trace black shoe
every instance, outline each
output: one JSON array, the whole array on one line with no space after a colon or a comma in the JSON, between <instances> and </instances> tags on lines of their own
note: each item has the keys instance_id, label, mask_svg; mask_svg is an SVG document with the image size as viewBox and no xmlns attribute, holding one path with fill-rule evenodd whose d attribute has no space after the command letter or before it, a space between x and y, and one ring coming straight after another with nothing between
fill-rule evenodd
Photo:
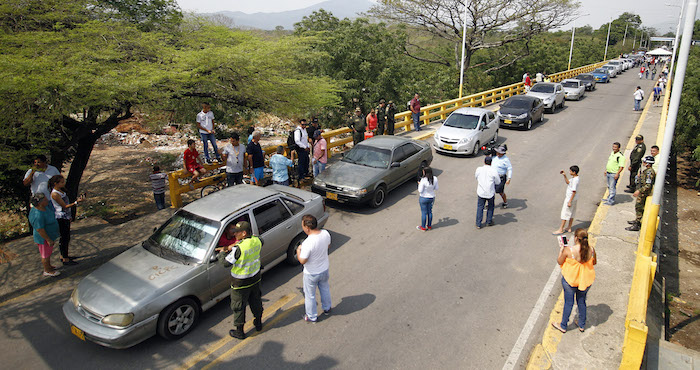
<instances>
[{"instance_id":1,"label":"black shoe","mask_svg":"<svg viewBox=\"0 0 700 370\"><path fill-rule=\"evenodd\" d=\"M506 209L508 207L508 203L507 202L503 202L505 203L502 203L502 209Z\"/></svg>"},{"instance_id":2,"label":"black shoe","mask_svg":"<svg viewBox=\"0 0 700 370\"><path fill-rule=\"evenodd\" d=\"M68 261L62 261L63 266L70 266L77 265L78 263L74 261L69 259Z\"/></svg>"},{"instance_id":3,"label":"black shoe","mask_svg":"<svg viewBox=\"0 0 700 370\"><path fill-rule=\"evenodd\" d=\"M262 331L263 327L261 318L256 318L255 320L254 318L254 323L255 327L258 332Z\"/></svg>"},{"instance_id":4,"label":"black shoe","mask_svg":"<svg viewBox=\"0 0 700 370\"><path fill-rule=\"evenodd\" d=\"M628 224L633 225L637 223L637 221L635 220L631 220L633 221L627 221Z\"/></svg>"},{"instance_id":5,"label":"black shoe","mask_svg":"<svg viewBox=\"0 0 700 370\"><path fill-rule=\"evenodd\" d=\"M238 326L236 330L231 330L229 331L229 335L234 338L241 339L241 340L246 338L246 335L244 331L243 330L243 326Z\"/></svg>"},{"instance_id":6,"label":"black shoe","mask_svg":"<svg viewBox=\"0 0 700 370\"><path fill-rule=\"evenodd\" d=\"M327 316L331 314L331 310L333 309L327 309L329 310L324 310L323 315Z\"/></svg>"},{"instance_id":7,"label":"black shoe","mask_svg":"<svg viewBox=\"0 0 700 370\"><path fill-rule=\"evenodd\" d=\"M634 193L634 190L633 190L629 188L628 188L623 191L626 193Z\"/></svg>"},{"instance_id":8,"label":"black shoe","mask_svg":"<svg viewBox=\"0 0 700 370\"><path fill-rule=\"evenodd\" d=\"M639 231L640 229L640 224L636 223L635 224L626 228L625 229L625 230L632 231Z\"/></svg>"},{"instance_id":9,"label":"black shoe","mask_svg":"<svg viewBox=\"0 0 700 370\"><path fill-rule=\"evenodd\" d=\"M494 226L494 222L493 221L488 223L487 222L487 226Z\"/></svg>"}]
</instances>

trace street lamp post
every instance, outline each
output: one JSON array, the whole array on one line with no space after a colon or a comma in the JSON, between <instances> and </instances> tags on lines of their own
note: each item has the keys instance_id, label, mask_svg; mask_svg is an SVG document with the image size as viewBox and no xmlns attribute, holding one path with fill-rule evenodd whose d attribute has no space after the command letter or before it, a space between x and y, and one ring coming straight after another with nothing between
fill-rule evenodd
<instances>
[{"instance_id":1,"label":"street lamp post","mask_svg":"<svg viewBox=\"0 0 700 370\"><path fill-rule=\"evenodd\" d=\"M626 38L626 36L628 28L629 23L626 23L625 32L624 31L623 42L623 47L625 46Z\"/></svg>"},{"instance_id":2,"label":"street lamp post","mask_svg":"<svg viewBox=\"0 0 700 370\"><path fill-rule=\"evenodd\" d=\"M607 36L605 50L603 61L607 60L607 55L608 47L610 32L612 20L612 18L610 22L609 21L609 26Z\"/></svg>"},{"instance_id":3,"label":"street lamp post","mask_svg":"<svg viewBox=\"0 0 700 370\"><path fill-rule=\"evenodd\" d=\"M465 7L464 11L463 28L462 49L461 58L460 75L459 98L462 98L463 94L464 71L465 57L466 30L467 26L467 13L468 7L466 1L464 5Z\"/></svg>"},{"instance_id":4,"label":"street lamp post","mask_svg":"<svg viewBox=\"0 0 700 370\"><path fill-rule=\"evenodd\" d=\"M685 8L686 2L687 1L683 0L680 13L674 40L673 47L673 52L670 66L669 71L669 75L673 77L673 70L675 62L677 47L677 45L679 40L679 36L680 28L684 10ZM668 3L667 6L669 6Z\"/></svg>"},{"instance_id":5,"label":"street lamp post","mask_svg":"<svg viewBox=\"0 0 700 370\"><path fill-rule=\"evenodd\" d=\"M571 68L572 55L574 42L575 30L575 22L574 22L572 30L572 34L571 41L569 57L568 64L568 70L572 69Z\"/></svg>"},{"instance_id":6,"label":"street lamp post","mask_svg":"<svg viewBox=\"0 0 700 370\"><path fill-rule=\"evenodd\" d=\"M635 29L635 33L633 41L633 45L632 50L636 49L635 48L636 40L637 29Z\"/></svg>"}]
</instances>

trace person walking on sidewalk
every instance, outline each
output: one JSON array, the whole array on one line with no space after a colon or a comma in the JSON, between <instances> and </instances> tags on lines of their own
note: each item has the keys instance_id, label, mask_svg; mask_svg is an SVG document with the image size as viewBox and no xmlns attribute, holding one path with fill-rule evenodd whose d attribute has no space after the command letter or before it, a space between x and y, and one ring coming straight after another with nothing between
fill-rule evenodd
<instances>
[{"instance_id":1,"label":"person walking on sidewalk","mask_svg":"<svg viewBox=\"0 0 700 370\"><path fill-rule=\"evenodd\" d=\"M606 175L606 181L608 188L608 198L603 198L602 201L607 205L613 205L615 201L616 187L621 173L624 168L625 160L624 156L620 151L620 142L615 142L612 146L612 152L609 157L606 166L605 177Z\"/></svg>"},{"instance_id":2,"label":"person walking on sidewalk","mask_svg":"<svg viewBox=\"0 0 700 370\"><path fill-rule=\"evenodd\" d=\"M420 114L421 104L420 100L419 95L418 93L415 93L414 98L409 102L409 106L412 113L412 117L415 131L421 131L420 126Z\"/></svg>"},{"instance_id":3,"label":"person walking on sidewalk","mask_svg":"<svg viewBox=\"0 0 700 370\"><path fill-rule=\"evenodd\" d=\"M652 68L651 75L651 80L654 80L657 72L657 70L655 66Z\"/></svg>"},{"instance_id":4,"label":"person walking on sidewalk","mask_svg":"<svg viewBox=\"0 0 700 370\"><path fill-rule=\"evenodd\" d=\"M646 151L646 147L644 143L644 136L640 134L635 137L635 146L630 154L630 165L628 169L630 171L629 180L629 184L625 192L629 193L633 193L637 188L636 181L636 177L641 166L643 157L644 157Z\"/></svg>"},{"instance_id":5,"label":"person walking on sidewalk","mask_svg":"<svg viewBox=\"0 0 700 370\"><path fill-rule=\"evenodd\" d=\"M305 303L305 314L302 318L308 322L316 322L318 318L317 312L316 289L318 288L320 295L322 307L324 315L329 315L332 307L329 280L329 262L328 253L331 242L331 237L328 230L318 229L318 220L312 215L307 214L302 217L302 228L307 237L297 249L297 257L299 262L304 266L303 273L303 287Z\"/></svg>"},{"instance_id":6,"label":"person walking on sidewalk","mask_svg":"<svg viewBox=\"0 0 700 370\"><path fill-rule=\"evenodd\" d=\"M634 104L634 111L640 111L641 109L640 104L641 106L641 102L644 98L644 91L642 90L640 86L637 86L634 93L633 92Z\"/></svg>"},{"instance_id":7,"label":"person walking on sidewalk","mask_svg":"<svg viewBox=\"0 0 700 370\"><path fill-rule=\"evenodd\" d=\"M575 299L578 307L578 320L576 323L582 333L585 329L587 309L586 304L586 297L587 293L595 279L595 272L594 265L597 264L597 256L594 248L589 245L588 234L585 229L580 228L575 231L572 246L567 245L559 238L560 250L556 261L560 265L562 273L562 284L564 296L564 305L562 315L562 319L560 323L552 322L552 326L563 333L567 331L569 319Z\"/></svg>"},{"instance_id":8,"label":"person walking on sidewalk","mask_svg":"<svg viewBox=\"0 0 700 370\"><path fill-rule=\"evenodd\" d=\"M246 308L248 304L254 316L254 324L257 331L262 331L262 319L263 307L260 288L261 274L260 254L262 247L262 241L257 237L252 235L250 222L240 221L235 226L233 231L238 242L225 248L217 257L222 265L227 268L231 266L231 286L230 299L234 318L233 323L236 329L228 331L230 336L239 339L245 339L246 335L244 331Z\"/></svg>"},{"instance_id":9,"label":"person walking on sidewalk","mask_svg":"<svg viewBox=\"0 0 700 370\"><path fill-rule=\"evenodd\" d=\"M552 235L559 235L563 233L567 220L569 221L569 225L566 231L569 234L572 230L572 226L575 214L578 195L577 191L579 183L579 179L578 175L579 171L579 167L575 165L570 167L570 171L571 179L569 180L563 170L559 173L563 176L567 185L566 194L562 208L560 217L561 219L561 224L558 230L554 231Z\"/></svg>"},{"instance_id":10,"label":"person walking on sidewalk","mask_svg":"<svg viewBox=\"0 0 700 370\"><path fill-rule=\"evenodd\" d=\"M507 148L504 144L495 149L496 155L497 156L492 158L492 165L495 169L500 177L500 181L494 190L501 196L503 202L501 206L504 210L508 205L507 197L505 193L505 185L509 185L512 177L512 165L509 159L506 155Z\"/></svg>"},{"instance_id":11,"label":"person walking on sidewalk","mask_svg":"<svg viewBox=\"0 0 700 370\"><path fill-rule=\"evenodd\" d=\"M646 156L643 160L644 167L639 176L639 180L637 183L637 190L632 194L636 198L635 207L636 219L628 222L631 226L627 227L626 230L631 231L639 231L641 226L642 217L644 212L646 198L652 194L656 174L652 167L655 162L654 157L650 156Z\"/></svg>"},{"instance_id":12,"label":"person walking on sidewalk","mask_svg":"<svg viewBox=\"0 0 700 370\"><path fill-rule=\"evenodd\" d=\"M653 89L653 102L654 106L661 106L660 97L662 92L662 88L660 86L661 82L657 82L657 83Z\"/></svg>"},{"instance_id":13,"label":"person walking on sidewalk","mask_svg":"<svg viewBox=\"0 0 700 370\"><path fill-rule=\"evenodd\" d=\"M492 162L492 157L488 156L484 160L484 165L476 169L475 173L475 177L477 181L477 194L478 198L476 220L476 228L481 230L483 215L484 205L487 204L487 212L486 225L491 226L494 224L492 220L494 209L494 202L496 190L496 186L501 182L500 178L496 170L491 166Z\"/></svg>"},{"instance_id":14,"label":"person walking on sidewalk","mask_svg":"<svg viewBox=\"0 0 700 370\"><path fill-rule=\"evenodd\" d=\"M30 210L28 219L33 229L33 240L38 246L44 271L42 276L51 277L55 277L61 274L50 263L50 257L55 243L55 239L59 237L59 227L53 209L49 208L49 200L43 192L38 192L31 197L32 208Z\"/></svg>"},{"instance_id":15,"label":"person walking on sidewalk","mask_svg":"<svg viewBox=\"0 0 700 370\"><path fill-rule=\"evenodd\" d=\"M433 216L432 211L437 189L438 191L438 179L434 176L431 167L425 167L421 169L422 175L420 181L418 182L419 202L421 213L421 225L416 228L422 231L432 230L432 222Z\"/></svg>"}]
</instances>

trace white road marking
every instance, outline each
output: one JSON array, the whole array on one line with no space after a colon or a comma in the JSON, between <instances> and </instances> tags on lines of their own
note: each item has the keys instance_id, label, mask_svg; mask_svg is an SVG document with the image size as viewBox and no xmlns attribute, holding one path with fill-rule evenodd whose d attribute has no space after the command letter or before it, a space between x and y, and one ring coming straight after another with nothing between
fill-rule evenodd
<instances>
[{"instance_id":1,"label":"white road marking","mask_svg":"<svg viewBox=\"0 0 700 370\"><path fill-rule=\"evenodd\" d=\"M533 329L538 317L541 313L543 309L548 296L549 296L560 274L560 268L556 264L534 307L529 316L506 362L503 367L503 370L511 370L515 368L516 364Z\"/></svg>"}]
</instances>

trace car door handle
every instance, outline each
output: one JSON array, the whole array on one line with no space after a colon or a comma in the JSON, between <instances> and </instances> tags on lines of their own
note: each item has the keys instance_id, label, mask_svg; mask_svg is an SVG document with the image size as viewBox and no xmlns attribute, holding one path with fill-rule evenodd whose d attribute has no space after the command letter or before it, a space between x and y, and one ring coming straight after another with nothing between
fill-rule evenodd
<instances>
[{"instance_id":1,"label":"car door handle","mask_svg":"<svg viewBox=\"0 0 700 370\"><path fill-rule=\"evenodd\" d=\"M285 228L287 229L291 229L292 227L292 225L289 225Z\"/></svg>"}]
</instances>

